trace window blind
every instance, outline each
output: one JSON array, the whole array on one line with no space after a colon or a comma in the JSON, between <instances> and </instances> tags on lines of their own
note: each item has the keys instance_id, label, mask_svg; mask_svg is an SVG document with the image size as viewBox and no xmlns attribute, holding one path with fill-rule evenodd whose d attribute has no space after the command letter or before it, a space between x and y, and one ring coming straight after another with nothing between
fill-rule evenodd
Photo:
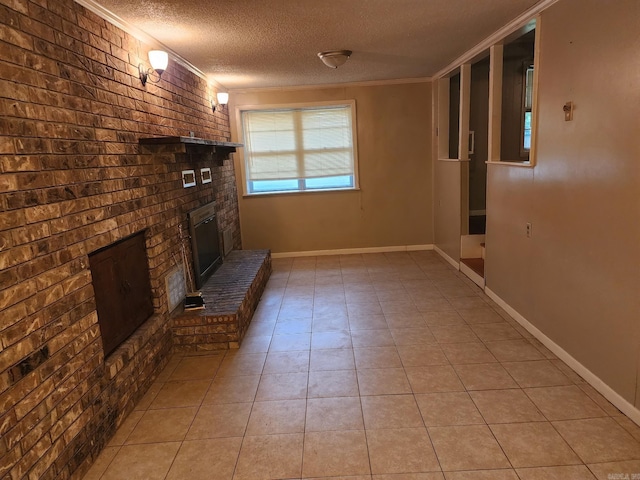
<instances>
[{"instance_id":1,"label":"window blind","mask_svg":"<svg viewBox=\"0 0 640 480\"><path fill-rule=\"evenodd\" d=\"M244 136L246 171L247 181L282 180L328 177L354 174L354 163L351 106L337 106L335 107L323 107L264 110L250 110L242 112Z\"/></svg>"}]
</instances>

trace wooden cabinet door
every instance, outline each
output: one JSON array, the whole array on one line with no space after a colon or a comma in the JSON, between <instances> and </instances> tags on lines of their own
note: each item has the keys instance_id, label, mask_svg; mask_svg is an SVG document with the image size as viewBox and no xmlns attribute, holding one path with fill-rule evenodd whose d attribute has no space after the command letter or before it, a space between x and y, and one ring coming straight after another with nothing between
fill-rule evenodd
<instances>
[{"instance_id":1,"label":"wooden cabinet door","mask_svg":"<svg viewBox=\"0 0 640 480\"><path fill-rule=\"evenodd\" d=\"M153 314L152 296L145 245L144 233L140 233L89 255L90 267L92 273L98 319L100 327L105 355L110 353L125 340L146 320Z\"/></svg>"}]
</instances>

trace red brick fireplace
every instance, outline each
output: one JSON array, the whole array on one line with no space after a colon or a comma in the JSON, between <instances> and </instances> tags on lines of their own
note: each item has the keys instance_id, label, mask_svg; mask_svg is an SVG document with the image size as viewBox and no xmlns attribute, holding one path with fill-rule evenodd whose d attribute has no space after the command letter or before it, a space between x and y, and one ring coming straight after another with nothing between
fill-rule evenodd
<instances>
[{"instance_id":1,"label":"red brick fireplace","mask_svg":"<svg viewBox=\"0 0 640 480\"><path fill-rule=\"evenodd\" d=\"M164 365L173 346L165 279L180 258L180 230L187 231L187 212L215 200L220 231L228 232L235 249L241 248L235 176L232 161L192 155L179 156L141 149L140 138L194 135L221 142L229 140L229 122L226 110L211 111L208 82L172 61L159 84L140 85L137 64L144 60L149 47L71 0L50 0L36 3L20 0L1 0L2 54L0 61L0 337L0 478L60 479L79 478ZM105 359L88 256L94 252L138 233L142 236L148 263L152 313L140 327ZM211 168L212 182L183 189L182 171Z\"/></svg>"}]
</instances>

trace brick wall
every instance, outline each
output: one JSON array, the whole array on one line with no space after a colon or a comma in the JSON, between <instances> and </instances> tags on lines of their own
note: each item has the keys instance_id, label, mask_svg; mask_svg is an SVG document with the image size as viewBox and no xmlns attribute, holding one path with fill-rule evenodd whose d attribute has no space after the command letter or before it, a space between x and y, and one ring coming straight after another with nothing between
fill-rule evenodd
<instances>
[{"instance_id":1,"label":"brick wall","mask_svg":"<svg viewBox=\"0 0 640 480\"><path fill-rule=\"evenodd\" d=\"M222 167L202 161L180 163L173 157L139 154L138 138L152 136L194 135L215 140L229 140L229 123L226 110L211 112L207 82L172 60L160 83L142 86L138 79L138 62L146 63L147 46L70 0L0 0L0 478L21 479L78 478L163 366L172 344L163 280L180 254L178 226L187 229L186 212L216 198L223 229L233 228L236 249L240 247L236 192L232 162L227 159ZM155 315L110 357L104 359L87 254L138 231L145 231ZM183 190L180 170L211 166L215 183Z\"/></svg>"}]
</instances>

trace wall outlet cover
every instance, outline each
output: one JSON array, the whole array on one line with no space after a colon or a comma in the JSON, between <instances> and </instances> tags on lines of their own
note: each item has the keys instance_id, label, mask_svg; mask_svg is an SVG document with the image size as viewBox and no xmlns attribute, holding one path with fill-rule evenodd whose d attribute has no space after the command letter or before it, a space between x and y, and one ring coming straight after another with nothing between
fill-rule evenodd
<instances>
[{"instance_id":1,"label":"wall outlet cover","mask_svg":"<svg viewBox=\"0 0 640 480\"><path fill-rule=\"evenodd\" d=\"M165 278L165 285L169 309L169 313L181 304L186 295L186 285L184 276L184 272L182 264L179 264L168 273Z\"/></svg>"}]
</instances>

